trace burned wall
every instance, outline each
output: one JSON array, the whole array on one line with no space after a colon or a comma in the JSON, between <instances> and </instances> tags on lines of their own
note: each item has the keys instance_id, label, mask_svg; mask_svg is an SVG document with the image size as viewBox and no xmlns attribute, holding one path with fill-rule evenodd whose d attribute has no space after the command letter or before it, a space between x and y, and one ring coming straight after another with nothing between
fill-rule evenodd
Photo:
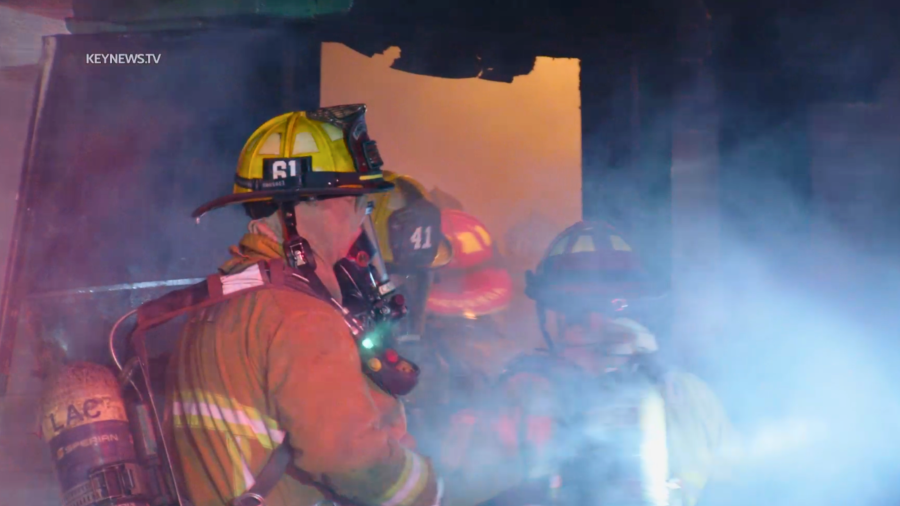
<instances>
[{"instance_id":1,"label":"burned wall","mask_svg":"<svg viewBox=\"0 0 900 506\"><path fill-rule=\"evenodd\" d=\"M239 207L220 212L197 225L188 217L194 207L218 195L230 193L235 161L245 140L261 122L292 108L314 107L318 101L319 46L310 34L252 30L248 31L79 36L47 38L45 70L35 116L25 177L27 186L20 196L9 296L11 301L39 294L193 278L213 271L227 256L227 246L237 240L246 219ZM146 55L143 64L103 64L96 55ZM74 351L89 338L72 336L73 358L95 358L89 350ZM15 314L7 310L10 320L4 331L4 345L8 345Z\"/></svg>"},{"instance_id":2,"label":"burned wall","mask_svg":"<svg viewBox=\"0 0 900 506\"><path fill-rule=\"evenodd\" d=\"M37 432L38 407L42 376L48 361L91 359L107 363L106 337L115 319L140 303L172 287L170 282L204 276L213 272L245 229L247 219L239 207L211 215L198 225L190 217L191 210L208 199L231 192L235 162L246 139L261 123L289 109L315 108L319 102L319 43L307 32L243 30L183 33L65 36L46 38L43 74L36 102L28 100L41 69L32 68L31 78L3 91L16 94L15 108L3 108L4 126L11 134L3 140L22 148L25 137L29 138L24 190L18 192L17 214L11 235L11 267L5 292L0 358L0 489L12 504L59 505L51 460ZM111 54L152 55L141 64L102 64L90 56ZM4 157L11 180L21 167L21 156ZM3 187L15 203L16 184ZM28 115L36 112L29 134Z\"/></svg>"},{"instance_id":3,"label":"burned wall","mask_svg":"<svg viewBox=\"0 0 900 506\"><path fill-rule=\"evenodd\" d=\"M895 264L900 248L900 237L896 225L900 217L900 144L900 121L897 116L900 111L900 80L896 75L884 84L879 103L822 104L812 108L810 115L811 174L813 194L810 238L814 255L809 266L811 273L825 290L844 299L849 308L866 318L872 318L892 327L896 325L883 319L896 312L892 309L899 298L896 288L900 275Z\"/></svg>"},{"instance_id":4,"label":"burned wall","mask_svg":"<svg viewBox=\"0 0 900 506\"><path fill-rule=\"evenodd\" d=\"M53 484L52 463L47 447L37 433L36 399L40 393L40 380L33 372L37 363L35 342L29 338L22 338L12 351L13 373L15 377L5 395L0 398L0 488L4 493L4 501L39 506L58 506L60 502L57 491L48 485ZM0 188L0 258L6 262L16 205L16 198L35 86L40 72L36 65L0 69L0 156L0 171L3 183Z\"/></svg>"}]
</instances>

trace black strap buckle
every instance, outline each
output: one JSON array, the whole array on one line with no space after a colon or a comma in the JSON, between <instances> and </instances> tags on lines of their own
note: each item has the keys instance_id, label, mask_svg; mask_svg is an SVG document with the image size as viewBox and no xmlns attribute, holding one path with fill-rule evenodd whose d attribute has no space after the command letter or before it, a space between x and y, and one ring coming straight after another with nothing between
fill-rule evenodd
<instances>
[{"instance_id":1,"label":"black strap buckle","mask_svg":"<svg viewBox=\"0 0 900 506\"><path fill-rule=\"evenodd\" d=\"M306 267L314 271L316 268L316 262L309 243L297 233L295 211L293 203L282 203L281 208L285 229L285 239L283 246L288 264L295 269Z\"/></svg>"},{"instance_id":2,"label":"black strap buckle","mask_svg":"<svg viewBox=\"0 0 900 506\"><path fill-rule=\"evenodd\" d=\"M311 269L315 270L316 266L316 262L309 245L305 239L295 235L283 244L287 259L291 266L296 269L307 266Z\"/></svg>"}]
</instances>

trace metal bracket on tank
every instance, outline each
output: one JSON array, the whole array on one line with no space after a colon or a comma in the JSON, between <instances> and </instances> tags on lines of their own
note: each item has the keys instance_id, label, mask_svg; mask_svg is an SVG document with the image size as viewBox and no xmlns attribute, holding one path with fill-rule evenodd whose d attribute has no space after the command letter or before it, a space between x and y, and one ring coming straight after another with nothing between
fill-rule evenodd
<instances>
[{"instance_id":1,"label":"metal bracket on tank","mask_svg":"<svg viewBox=\"0 0 900 506\"><path fill-rule=\"evenodd\" d=\"M147 492L142 486L143 481L142 476L143 470L139 465L128 463L121 463L100 467L90 472L88 480L64 493L64 506L78 506L96 504L107 501L113 504L121 503L123 499L138 499L144 497Z\"/></svg>"},{"instance_id":2,"label":"metal bracket on tank","mask_svg":"<svg viewBox=\"0 0 900 506\"><path fill-rule=\"evenodd\" d=\"M146 362L146 349L140 339L133 343L137 349L137 355L128 360L123 366L119 362L114 352L114 340L116 328L123 320L136 313L136 309L124 316L114 325L110 335L109 343L113 358L120 371L118 379L121 388L128 384L132 386L142 401L146 401L149 411L152 430L155 436L160 443L160 447L163 467L162 471L168 474L168 484L171 488L170 492L174 494L174 503L170 506L191 506L191 503L182 497L177 477L174 470L170 453L165 439L164 432L150 385L150 379ZM135 380L136 375L140 377L145 389L139 388ZM66 503L66 506L79 506Z\"/></svg>"}]
</instances>

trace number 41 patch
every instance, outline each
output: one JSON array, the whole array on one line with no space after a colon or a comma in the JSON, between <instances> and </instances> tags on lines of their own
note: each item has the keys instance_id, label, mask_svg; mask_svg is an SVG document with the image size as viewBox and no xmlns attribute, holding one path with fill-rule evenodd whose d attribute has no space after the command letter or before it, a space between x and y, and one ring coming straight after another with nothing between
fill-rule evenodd
<instances>
[{"instance_id":1,"label":"number 41 patch","mask_svg":"<svg viewBox=\"0 0 900 506\"><path fill-rule=\"evenodd\" d=\"M414 250L428 249L432 248L432 243L431 239L432 235L432 226L426 226L424 227L420 226L415 228L413 233L409 240L412 244Z\"/></svg>"}]
</instances>

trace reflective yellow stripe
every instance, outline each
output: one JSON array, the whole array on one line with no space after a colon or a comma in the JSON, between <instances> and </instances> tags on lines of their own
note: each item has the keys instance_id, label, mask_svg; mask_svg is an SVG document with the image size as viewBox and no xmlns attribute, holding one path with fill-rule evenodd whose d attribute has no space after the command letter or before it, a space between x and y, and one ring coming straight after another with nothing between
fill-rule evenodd
<instances>
[{"instance_id":1,"label":"reflective yellow stripe","mask_svg":"<svg viewBox=\"0 0 900 506\"><path fill-rule=\"evenodd\" d=\"M721 453L728 451L733 443L733 430L721 404L711 389L696 376L686 373L674 373L667 376L665 393L667 402L667 417L669 449L673 475L681 479L685 506L691 506L696 503L711 474L727 471L727 461L720 460Z\"/></svg>"},{"instance_id":2,"label":"reflective yellow stripe","mask_svg":"<svg viewBox=\"0 0 900 506\"><path fill-rule=\"evenodd\" d=\"M263 420L254 420L244 411L216 406L209 403L193 402L176 402L172 403L172 412L176 419L176 427L181 420L189 426L196 428L200 427L210 430L229 432L234 435L257 439L264 448L272 449L282 442L285 436L285 432L269 428Z\"/></svg>"},{"instance_id":3,"label":"reflective yellow stripe","mask_svg":"<svg viewBox=\"0 0 900 506\"><path fill-rule=\"evenodd\" d=\"M251 453L250 441L256 441L265 448L271 450L283 442L286 432L279 430L277 421L263 415L255 408L243 405L228 397L201 391L182 391L175 395L171 407L175 428L198 428L218 432L225 436L225 447L232 464L231 488L234 495L238 496L254 485L254 479L246 457Z\"/></svg>"},{"instance_id":4,"label":"reflective yellow stripe","mask_svg":"<svg viewBox=\"0 0 900 506\"><path fill-rule=\"evenodd\" d=\"M426 464L422 458L416 454L404 449L405 457L404 469L396 483L390 488L380 502L381 506L406 506L413 503L417 497L421 494L427 484L428 476L429 472Z\"/></svg>"},{"instance_id":5,"label":"reflective yellow stripe","mask_svg":"<svg viewBox=\"0 0 900 506\"><path fill-rule=\"evenodd\" d=\"M404 467L398 479L385 493L380 502L390 500L400 489L403 483L407 480L414 462L405 455L404 460Z\"/></svg>"},{"instance_id":6,"label":"reflective yellow stripe","mask_svg":"<svg viewBox=\"0 0 900 506\"><path fill-rule=\"evenodd\" d=\"M233 464L232 469L232 494L236 497L242 494L250 488L255 482L246 460L243 456L245 451L249 453L249 440L242 438L228 438L226 441L226 450Z\"/></svg>"},{"instance_id":7,"label":"reflective yellow stripe","mask_svg":"<svg viewBox=\"0 0 900 506\"><path fill-rule=\"evenodd\" d=\"M227 407L240 410L246 413L248 417L254 420L261 420L270 428L277 429L278 425L275 420L265 416L258 410L251 406L244 405L227 396L198 390L192 391L182 391L177 394L177 398L183 402L204 402L223 407Z\"/></svg>"},{"instance_id":8,"label":"reflective yellow stripe","mask_svg":"<svg viewBox=\"0 0 900 506\"><path fill-rule=\"evenodd\" d=\"M263 415L260 411L255 408L241 404L230 398L222 395L199 391L183 391L176 395L173 410L180 409L182 413L188 417L207 416L219 422L207 421L205 427L214 430L232 430L236 434L249 437L257 436L265 448L272 448L280 444L284 437L284 433L280 428L276 420Z\"/></svg>"},{"instance_id":9,"label":"reflective yellow stripe","mask_svg":"<svg viewBox=\"0 0 900 506\"><path fill-rule=\"evenodd\" d=\"M685 506L692 506L697 503L701 492L706 484L706 477L699 473L689 472L683 472L679 477L682 482L682 487L681 489L683 501Z\"/></svg>"}]
</instances>

